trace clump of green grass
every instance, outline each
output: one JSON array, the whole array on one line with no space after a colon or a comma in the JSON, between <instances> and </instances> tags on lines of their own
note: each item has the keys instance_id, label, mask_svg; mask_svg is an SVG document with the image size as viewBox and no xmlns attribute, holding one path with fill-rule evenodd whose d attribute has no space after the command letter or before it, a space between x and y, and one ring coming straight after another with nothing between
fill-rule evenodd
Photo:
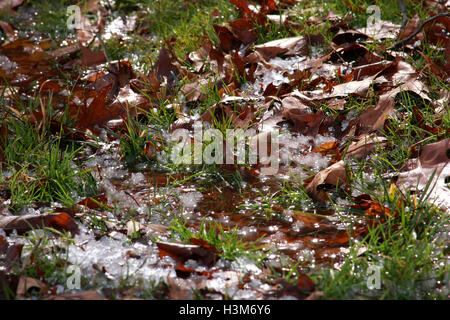
<instances>
[{"instance_id":1,"label":"clump of green grass","mask_svg":"<svg viewBox=\"0 0 450 320\"><path fill-rule=\"evenodd\" d=\"M369 229L368 234L360 241L354 241L351 245L349 254L345 262L336 269L332 266L313 271L312 276L318 286L318 290L323 291L325 299L445 299L449 291L448 282L448 276L449 268L447 264L445 255L446 245L442 238L439 234L443 232L443 226L448 225L449 215L427 202L427 194L431 189L431 185L420 197L409 192L405 194L395 193L384 188L376 191L364 190L375 198L378 202L386 205L393 214L385 217L385 221L373 224ZM381 179L378 185L384 186L385 182ZM378 287L375 278L377 274L379 278Z\"/></svg>"},{"instance_id":2,"label":"clump of green grass","mask_svg":"<svg viewBox=\"0 0 450 320\"><path fill-rule=\"evenodd\" d=\"M5 169L11 171L11 178L3 178L11 191L11 208L15 210L30 204L35 201L44 202L60 201L67 206L72 206L77 197L90 196L97 194L96 181L88 171L77 166L75 158L81 148L77 148L74 143L69 143L63 148L61 138L46 135L42 136L31 123L11 118L7 125L10 131L9 139L5 141L3 146L6 163Z\"/></svg>"},{"instance_id":3,"label":"clump of green grass","mask_svg":"<svg viewBox=\"0 0 450 320\"><path fill-rule=\"evenodd\" d=\"M207 222L204 218L199 227L197 232L193 232L180 217L173 219L170 227L173 233L171 237L178 238L187 243L190 243L191 238L201 239L207 242L219 251L219 256L229 260L234 260L239 257L244 256L256 261L260 261L268 255L264 250L264 246L259 244L261 239L261 238L251 242L247 242L241 239L237 229L226 231L223 226L216 222Z\"/></svg>"}]
</instances>

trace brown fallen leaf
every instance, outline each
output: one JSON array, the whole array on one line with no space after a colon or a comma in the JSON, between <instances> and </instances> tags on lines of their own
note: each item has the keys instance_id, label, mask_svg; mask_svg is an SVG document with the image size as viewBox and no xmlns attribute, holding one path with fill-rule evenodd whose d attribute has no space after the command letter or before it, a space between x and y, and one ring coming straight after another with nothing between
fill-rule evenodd
<instances>
[{"instance_id":1,"label":"brown fallen leaf","mask_svg":"<svg viewBox=\"0 0 450 320\"><path fill-rule=\"evenodd\" d=\"M50 227L61 231L69 231L73 235L78 233L78 227L73 218L68 214L63 212L62 213L39 215L8 216L0 218L0 228L8 232L15 230L19 233L23 233L31 230L35 228Z\"/></svg>"},{"instance_id":2,"label":"brown fallen leaf","mask_svg":"<svg viewBox=\"0 0 450 320\"><path fill-rule=\"evenodd\" d=\"M106 62L106 57L104 52L102 51L94 52L88 48L82 45L80 45L80 50L82 54L81 60L81 64L86 66L90 66Z\"/></svg>"},{"instance_id":3,"label":"brown fallen leaf","mask_svg":"<svg viewBox=\"0 0 450 320\"><path fill-rule=\"evenodd\" d=\"M94 13L95 12L99 9L98 5L100 1L101 0L88 0L90 1L83 2L81 9L82 12L90 12Z\"/></svg>"},{"instance_id":4,"label":"brown fallen leaf","mask_svg":"<svg viewBox=\"0 0 450 320\"><path fill-rule=\"evenodd\" d=\"M11 10L16 8L23 4L24 0L1 0L0 3L0 11L4 11L3 10L7 11L11 11Z\"/></svg>"},{"instance_id":5,"label":"brown fallen leaf","mask_svg":"<svg viewBox=\"0 0 450 320\"><path fill-rule=\"evenodd\" d=\"M315 152L320 153L324 156L328 155L332 156L332 163L336 162L341 160L341 154L338 149L339 145L338 142L328 142L321 145L317 147L312 149L311 152Z\"/></svg>"},{"instance_id":6,"label":"brown fallen leaf","mask_svg":"<svg viewBox=\"0 0 450 320\"><path fill-rule=\"evenodd\" d=\"M296 109L292 108L290 109L282 110L279 115L284 119L293 123L291 131L300 133L304 135L314 136L318 134L320 126L326 117L321 111L314 113L310 113L302 109L298 108Z\"/></svg>"},{"instance_id":7,"label":"brown fallen leaf","mask_svg":"<svg viewBox=\"0 0 450 320\"><path fill-rule=\"evenodd\" d=\"M178 261L182 264L186 261L190 259L198 261L207 266L212 266L216 261L218 257L218 251L212 246L177 243L163 242L157 242L158 249L160 250L160 257L167 255L173 258Z\"/></svg>"},{"instance_id":8,"label":"brown fallen leaf","mask_svg":"<svg viewBox=\"0 0 450 320\"><path fill-rule=\"evenodd\" d=\"M0 20L0 27L3 31L6 36L7 36L9 40L14 40L16 37L16 33L15 35L14 29L9 23Z\"/></svg>"},{"instance_id":9,"label":"brown fallen leaf","mask_svg":"<svg viewBox=\"0 0 450 320\"><path fill-rule=\"evenodd\" d=\"M406 164L407 171L388 175L385 177L398 177L396 184L399 188L422 192L426 190L428 182L433 178L427 190L427 194L426 198L428 202L433 202L438 206L450 208L450 189L447 180L450 176L450 139L446 139L438 142L429 144L424 147L418 159L412 159Z\"/></svg>"},{"instance_id":10,"label":"brown fallen leaf","mask_svg":"<svg viewBox=\"0 0 450 320\"><path fill-rule=\"evenodd\" d=\"M396 87L381 95L376 106L369 108L360 115L359 120L359 128L358 133L360 134L382 129L386 120L387 116L393 112L395 103L395 98L400 92L407 91L413 92L426 100L430 100L426 93L428 89L423 82L418 79L419 75L412 65L398 58L387 68L378 74L377 77L382 76L386 77Z\"/></svg>"},{"instance_id":11,"label":"brown fallen leaf","mask_svg":"<svg viewBox=\"0 0 450 320\"><path fill-rule=\"evenodd\" d=\"M22 276L19 278L19 282L17 287L16 294L17 298L24 298L29 294L29 290L34 288L35 289L39 290L40 293L44 293L48 290L48 286L46 284L39 280L31 277L26 276Z\"/></svg>"},{"instance_id":12,"label":"brown fallen leaf","mask_svg":"<svg viewBox=\"0 0 450 320\"><path fill-rule=\"evenodd\" d=\"M417 30L421 23L419 18L417 14L415 14L412 18L408 20L408 21L404 27L400 32L397 39L401 40L406 38L411 35ZM421 32L418 34L412 39L407 42L412 43L413 43L418 40L422 40L424 35L423 36L423 32Z\"/></svg>"},{"instance_id":13,"label":"brown fallen leaf","mask_svg":"<svg viewBox=\"0 0 450 320\"><path fill-rule=\"evenodd\" d=\"M321 291L316 291L312 292L307 298L304 299L307 300L320 300L324 295L325 294Z\"/></svg>"},{"instance_id":14,"label":"brown fallen leaf","mask_svg":"<svg viewBox=\"0 0 450 320\"><path fill-rule=\"evenodd\" d=\"M160 82L168 81L166 82L171 88L177 80L176 78L179 74L179 70L175 63L176 59L166 47L166 45L163 45L160 51L158 59L155 66L156 74L157 77Z\"/></svg>"},{"instance_id":15,"label":"brown fallen leaf","mask_svg":"<svg viewBox=\"0 0 450 320\"><path fill-rule=\"evenodd\" d=\"M87 291L72 293L56 295L52 295L45 298L43 299L46 300L105 300L105 298L96 291L94 290L91 290Z\"/></svg>"},{"instance_id":16,"label":"brown fallen leaf","mask_svg":"<svg viewBox=\"0 0 450 320\"><path fill-rule=\"evenodd\" d=\"M378 146L382 146L386 144L387 140L386 138L377 136L375 133L365 134L359 136L356 141L352 142L349 146L346 151L345 158L355 158L359 160L364 158L374 150Z\"/></svg>"},{"instance_id":17,"label":"brown fallen leaf","mask_svg":"<svg viewBox=\"0 0 450 320\"><path fill-rule=\"evenodd\" d=\"M182 90L188 102L199 101L197 100L202 101L206 99L206 92L208 88L209 83L209 79L202 78L194 82L185 84L182 88L181 90Z\"/></svg>"},{"instance_id":18,"label":"brown fallen leaf","mask_svg":"<svg viewBox=\"0 0 450 320\"><path fill-rule=\"evenodd\" d=\"M313 292L315 289L315 285L313 281L307 275L303 273L299 273L297 279L297 285L298 289L302 292Z\"/></svg>"},{"instance_id":19,"label":"brown fallen leaf","mask_svg":"<svg viewBox=\"0 0 450 320\"><path fill-rule=\"evenodd\" d=\"M114 209L108 205L107 202L107 198L105 194L101 193L100 195L93 197L86 198L77 203L77 205L80 205L85 206L91 209L106 207L110 209Z\"/></svg>"},{"instance_id":20,"label":"brown fallen leaf","mask_svg":"<svg viewBox=\"0 0 450 320\"><path fill-rule=\"evenodd\" d=\"M297 283L295 284L290 283L284 279L277 279L274 281L280 288L274 291L270 292L270 295L274 295L278 297L287 296L293 296L299 299L305 299L309 294L315 290L315 285L312 281L306 274L300 273L298 276Z\"/></svg>"},{"instance_id":21,"label":"brown fallen leaf","mask_svg":"<svg viewBox=\"0 0 450 320\"><path fill-rule=\"evenodd\" d=\"M237 50L241 44L241 42L227 27L223 26L219 26L214 24L213 27L217 35L219 42L219 49L223 51L224 52L229 52L232 50Z\"/></svg>"},{"instance_id":22,"label":"brown fallen leaf","mask_svg":"<svg viewBox=\"0 0 450 320\"><path fill-rule=\"evenodd\" d=\"M368 109L359 117L359 123L361 127L360 132L361 133L369 132L375 130L379 130L383 128L386 119L389 114L394 110L394 106L395 102L392 92L389 92L385 94L380 96L379 100L376 106Z\"/></svg>"},{"instance_id":23,"label":"brown fallen leaf","mask_svg":"<svg viewBox=\"0 0 450 320\"><path fill-rule=\"evenodd\" d=\"M177 282L177 279L174 279L170 277L167 277L167 283L169 286L169 298L172 300L191 300L192 298L192 292L191 288L186 288L188 287L183 286Z\"/></svg>"},{"instance_id":24,"label":"brown fallen leaf","mask_svg":"<svg viewBox=\"0 0 450 320\"><path fill-rule=\"evenodd\" d=\"M445 139L438 142L428 144L424 146L419 158L421 166L428 168L432 168L440 164L450 162L450 139Z\"/></svg>"},{"instance_id":25,"label":"brown fallen leaf","mask_svg":"<svg viewBox=\"0 0 450 320\"><path fill-rule=\"evenodd\" d=\"M320 188L324 185L340 186L346 183L347 181L345 164L343 160L342 160L319 172L307 186L306 189L307 193L314 199L320 201L325 201L329 200L328 194Z\"/></svg>"},{"instance_id":26,"label":"brown fallen leaf","mask_svg":"<svg viewBox=\"0 0 450 320\"><path fill-rule=\"evenodd\" d=\"M265 60L270 60L278 55L282 56L307 55L308 53L308 41L302 36L294 37L275 40L268 42L255 46L255 50L263 56Z\"/></svg>"},{"instance_id":27,"label":"brown fallen leaf","mask_svg":"<svg viewBox=\"0 0 450 320\"><path fill-rule=\"evenodd\" d=\"M401 30L401 25L395 24L390 21L378 20L377 23L373 24L369 26L358 29L358 31L369 36L373 39L377 40L388 39L396 39L400 30Z\"/></svg>"},{"instance_id":28,"label":"brown fallen leaf","mask_svg":"<svg viewBox=\"0 0 450 320\"><path fill-rule=\"evenodd\" d=\"M247 45L257 40L257 36L251 31L252 27L252 24L247 19L243 18L236 20L228 23L232 32L236 38L240 41L245 45Z\"/></svg>"},{"instance_id":29,"label":"brown fallen leaf","mask_svg":"<svg viewBox=\"0 0 450 320\"><path fill-rule=\"evenodd\" d=\"M87 105L81 106L80 110L73 110L70 114L77 115L75 127L83 129L91 127L95 125L100 125L112 119L118 118L122 114L127 111L119 104L115 104L114 106L106 106L106 98L112 88L113 84L112 83L97 92L92 101Z\"/></svg>"}]
</instances>

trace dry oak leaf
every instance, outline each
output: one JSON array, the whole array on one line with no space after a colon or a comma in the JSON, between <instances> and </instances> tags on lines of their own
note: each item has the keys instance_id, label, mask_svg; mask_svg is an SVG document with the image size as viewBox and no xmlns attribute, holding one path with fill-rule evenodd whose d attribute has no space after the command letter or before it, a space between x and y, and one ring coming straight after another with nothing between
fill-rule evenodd
<instances>
[{"instance_id":1,"label":"dry oak leaf","mask_svg":"<svg viewBox=\"0 0 450 320\"><path fill-rule=\"evenodd\" d=\"M361 127L359 133L366 133L374 130L378 130L383 128L387 116L393 112L395 103L395 98L397 94L403 91L408 91L413 92L418 95L423 99L430 100L426 93L428 90L424 83L418 80L418 75L413 66L397 58L390 66L380 73L395 85L399 85L397 87L388 92L381 95L377 104L375 107L368 108L365 112L362 113L359 119L359 124Z\"/></svg>"},{"instance_id":2,"label":"dry oak leaf","mask_svg":"<svg viewBox=\"0 0 450 320\"><path fill-rule=\"evenodd\" d=\"M160 252L160 258L167 255L173 258L182 264L188 260L192 259L202 263L207 266L211 266L214 265L218 257L218 251L213 247L209 245L195 244L172 243L170 242L156 242L157 246Z\"/></svg>"},{"instance_id":3,"label":"dry oak leaf","mask_svg":"<svg viewBox=\"0 0 450 320\"><path fill-rule=\"evenodd\" d=\"M308 184L306 190L309 195L314 199L320 201L325 201L329 200L328 194L324 191L320 189L320 186L326 185L341 186L347 182L347 175L344 161L341 160L316 174L312 181Z\"/></svg>"},{"instance_id":4,"label":"dry oak leaf","mask_svg":"<svg viewBox=\"0 0 450 320\"><path fill-rule=\"evenodd\" d=\"M87 291L79 292L66 294L56 295L52 295L45 298L45 300L104 300L104 297L100 295L94 290L91 290Z\"/></svg>"},{"instance_id":5,"label":"dry oak leaf","mask_svg":"<svg viewBox=\"0 0 450 320\"><path fill-rule=\"evenodd\" d=\"M62 213L39 215L6 216L0 218L0 228L8 232L16 229L18 233L22 233L31 230L35 228L50 227L58 230L62 230L69 231L73 235L78 233L78 227L73 218L68 214L63 212Z\"/></svg>"},{"instance_id":6,"label":"dry oak leaf","mask_svg":"<svg viewBox=\"0 0 450 320\"><path fill-rule=\"evenodd\" d=\"M16 35L13 27L8 23L0 20L0 27L5 35L9 38L7 39L14 40L16 37Z\"/></svg>"},{"instance_id":7,"label":"dry oak leaf","mask_svg":"<svg viewBox=\"0 0 450 320\"><path fill-rule=\"evenodd\" d=\"M355 158L359 160L366 157L369 154L375 149L377 145L382 146L386 144L387 140L385 137L379 137L374 132L370 134L366 134L360 135L356 141L352 142L347 149L346 158Z\"/></svg>"},{"instance_id":8,"label":"dry oak leaf","mask_svg":"<svg viewBox=\"0 0 450 320\"><path fill-rule=\"evenodd\" d=\"M301 36L297 37L293 37L275 40L268 42L255 46L255 50L263 56L265 60L269 60L277 56L277 55L286 56L302 55L303 56L308 54L308 42L305 37Z\"/></svg>"},{"instance_id":9,"label":"dry oak leaf","mask_svg":"<svg viewBox=\"0 0 450 320\"><path fill-rule=\"evenodd\" d=\"M48 289L48 287L46 284L39 280L31 277L26 276L22 276L19 278L19 282L17 287L16 294L18 298L22 298L26 297L29 292L30 289L34 288L38 289L41 293L45 293Z\"/></svg>"},{"instance_id":10,"label":"dry oak leaf","mask_svg":"<svg viewBox=\"0 0 450 320\"><path fill-rule=\"evenodd\" d=\"M434 202L435 205L450 208L450 189L447 181L450 177L450 139L446 139L441 141L425 145L419 158L410 160L412 164L408 166L408 171L386 176L388 177L399 176L396 183L399 188L403 188L421 191L425 191L432 176L434 177L428 188L427 193L428 202Z\"/></svg>"}]
</instances>

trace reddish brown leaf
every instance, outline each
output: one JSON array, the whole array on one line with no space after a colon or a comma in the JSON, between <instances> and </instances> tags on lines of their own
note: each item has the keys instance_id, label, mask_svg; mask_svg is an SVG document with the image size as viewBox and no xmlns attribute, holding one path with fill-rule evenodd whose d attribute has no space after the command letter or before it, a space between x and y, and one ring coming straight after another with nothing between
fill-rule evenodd
<instances>
[{"instance_id":1,"label":"reddish brown leaf","mask_svg":"<svg viewBox=\"0 0 450 320\"><path fill-rule=\"evenodd\" d=\"M315 285L311 279L306 275L302 273L299 273L298 277L297 284L298 289L302 292L309 293L314 291L315 289Z\"/></svg>"},{"instance_id":2,"label":"reddish brown leaf","mask_svg":"<svg viewBox=\"0 0 450 320\"><path fill-rule=\"evenodd\" d=\"M103 51L95 52L92 51L88 48L81 45L80 46L80 50L82 54L81 61L82 65L89 66L94 65L106 62L106 57Z\"/></svg>"},{"instance_id":3,"label":"reddish brown leaf","mask_svg":"<svg viewBox=\"0 0 450 320\"><path fill-rule=\"evenodd\" d=\"M369 208L365 210L365 215L371 217L385 218L387 216L392 216L391 211L389 208L382 206L379 202L375 201L372 201L370 204Z\"/></svg>"},{"instance_id":4,"label":"reddish brown leaf","mask_svg":"<svg viewBox=\"0 0 450 320\"><path fill-rule=\"evenodd\" d=\"M317 152L322 154L323 156L330 155L332 156L332 163L341 160L341 154L338 149L339 145L337 142L328 142L321 145L311 150L313 152Z\"/></svg>"},{"instance_id":5,"label":"reddish brown leaf","mask_svg":"<svg viewBox=\"0 0 450 320\"><path fill-rule=\"evenodd\" d=\"M257 36L251 31L250 30L252 27L251 23L247 20L243 18L236 20L228 23L234 36L241 42L245 45L246 45L253 42L257 40Z\"/></svg>"},{"instance_id":6,"label":"reddish brown leaf","mask_svg":"<svg viewBox=\"0 0 450 320\"><path fill-rule=\"evenodd\" d=\"M156 75L159 81L161 82L166 78L169 85L173 84L173 82L177 80L173 78L179 74L179 71L175 64L175 59L169 53L169 52L164 44L160 51L158 59L155 67L156 71Z\"/></svg>"},{"instance_id":7,"label":"reddish brown leaf","mask_svg":"<svg viewBox=\"0 0 450 320\"><path fill-rule=\"evenodd\" d=\"M106 97L110 90L113 84L111 84L97 92L94 98L88 106L83 106L80 108L78 116L76 120L75 126L78 128L87 128L91 127L95 125L100 125L110 120L118 117L127 111L119 104L112 105L110 106L106 106Z\"/></svg>"},{"instance_id":8,"label":"reddish brown leaf","mask_svg":"<svg viewBox=\"0 0 450 320\"><path fill-rule=\"evenodd\" d=\"M68 231L73 235L78 233L78 227L73 218L68 214L63 212L63 213L54 214L48 215L45 218L45 225L52 228L59 230Z\"/></svg>"},{"instance_id":9,"label":"reddish brown leaf","mask_svg":"<svg viewBox=\"0 0 450 320\"><path fill-rule=\"evenodd\" d=\"M0 228L8 232L15 230L19 233L23 233L30 230L34 228L50 227L62 231L68 231L74 234L78 233L78 227L73 219L69 214L65 213L56 213L58 214L35 215L12 216L0 217Z\"/></svg>"},{"instance_id":10,"label":"reddish brown leaf","mask_svg":"<svg viewBox=\"0 0 450 320\"><path fill-rule=\"evenodd\" d=\"M177 243L161 242L157 242L158 249L160 250L160 256L168 255L170 256L179 262L182 263L190 259L198 261L207 266L212 266L216 261L218 256L218 252L214 247L201 245L193 245Z\"/></svg>"},{"instance_id":11,"label":"reddish brown leaf","mask_svg":"<svg viewBox=\"0 0 450 320\"><path fill-rule=\"evenodd\" d=\"M95 209L105 207L109 207L107 208L113 209L113 208L107 205L107 199L105 195L104 194L100 194L100 195L93 197L86 198L77 203L77 205L82 205L87 207L91 209Z\"/></svg>"},{"instance_id":12,"label":"reddish brown leaf","mask_svg":"<svg viewBox=\"0 0 450 320\"><path fill-rule=\"evenodd\" d=\"M381 96L376 106L368 109L360 116L359 121L362 128L360 132L363 133L368 132L374 130L378 130L383 128L386 118L393 110L395 102L394 98L390 92Z\"/></svg>"},{"instance_id":13,"label":"reddish brown leaf","mask_svg":"<svg viewBox=\"0 0 450 320\"><path fill-rule=\"evenodd\" d=\"M218 37L219 41L219 46L222 51L227 52L238 49L241 43L241 41L233 35L233 33L225 27L216 25L212 25Z\"/></svg>"}]
</instances>

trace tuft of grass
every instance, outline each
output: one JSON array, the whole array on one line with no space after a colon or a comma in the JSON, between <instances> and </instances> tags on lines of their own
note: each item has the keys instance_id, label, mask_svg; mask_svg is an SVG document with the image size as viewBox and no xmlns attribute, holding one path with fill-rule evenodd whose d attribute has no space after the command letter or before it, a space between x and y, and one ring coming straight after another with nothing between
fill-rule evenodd
<instances>
[{"instance_id":1,"label":"tuft of grass","mask_svg":"<svg viewBox=\"0 0 450 320\"><path fill-rule=\"evenodd\" d=\"M11 191L11 209L16 210L35 201L46 202L60 201L67 206L72 206L78 197L91 196L97 194L97 186L95 180L88 170L84 170L75 163L75 157L82 149L76 147L74 143L69 143L63 148L61 138L48 136L41 137L34 126L28 122L14 119L10 119L7 126L11 132L3 147L6 160L5 170L11 170L11 177L1 178Z\"/></svg>"},{"instance_id":2,"label":"tuft of grass","mask_svg":"<svg viewBox=\"0 0 450 320\"><path fill-rule=\"evenodd\" d=\"M445 254L448 245L443 238L444 228L449 222L449 215L428 202L427 194L431 189L431 184L420 198L411 193L403 194L388 191L387 186L376 191L364 190L391 210L394 214L385 217L385 221L379 221L368 228L368 234L360 241L355 241L351 244L349 254L345 262L336 267L330 266L317 270L312 271L311 275L319 290L324 292L324 299L446 299L450 289L448 276L450 271ZM385 182L381 180L377 184L384 186ZM378 285L376 280L377 275L379 280Z\"/></svg>"},{"instance_id":3,"label":"tuft of grass","mask_svg":"<svg viewBox=\"0 0 450 320\"><path fill-rule=\"evenodd\" d=\"M242 240L238 234L238 229L236 228L232 230L224 230L223 226L217 222L211 221L207 222L204 218L199 227L197 232L193 232L179 216L172 221L172 223L170 227L172 231L172 237L175 238L179 237L183 242L190 243L190 238L195 238L203 240L209 243L219 251L219 256L229 260L235 260L239 257L244 256L256 261L260 261L268 255L264 250L264 245L259 244L262 238L249 242Z\"/></svg>"}]
</instances>

